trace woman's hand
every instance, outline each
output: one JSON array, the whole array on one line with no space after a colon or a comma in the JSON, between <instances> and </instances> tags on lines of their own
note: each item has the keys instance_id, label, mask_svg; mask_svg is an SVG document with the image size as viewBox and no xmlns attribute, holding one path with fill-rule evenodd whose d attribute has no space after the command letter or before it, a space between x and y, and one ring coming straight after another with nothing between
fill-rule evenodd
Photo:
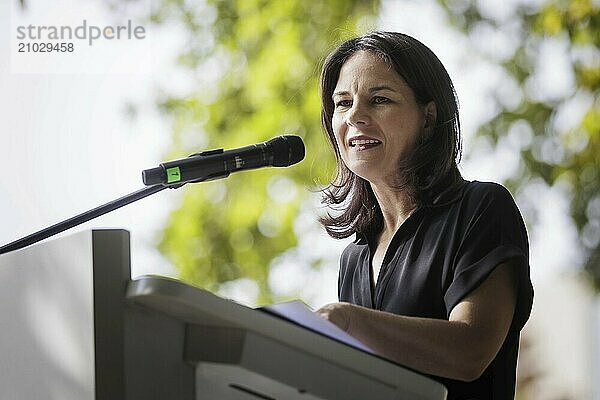
<instances>
[{"instance_id":1,"label":"woman's hand","mask_svg":"<svg viewBox=\"0 0 600 400\"><path fill-rule=\"evenodd\" d=\"M343 302L336 303L331 303L326 305L322 307L316 311L320 316L328 320L343 330L349 333L351 324L352 312L356 306L352 304Z\"/></svg>"}]
</instances>

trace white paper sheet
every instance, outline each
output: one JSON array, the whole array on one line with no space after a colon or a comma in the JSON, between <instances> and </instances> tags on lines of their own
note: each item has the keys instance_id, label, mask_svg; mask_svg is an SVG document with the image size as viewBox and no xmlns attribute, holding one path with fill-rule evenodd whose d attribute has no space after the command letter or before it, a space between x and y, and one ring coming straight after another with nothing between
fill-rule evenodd
<instances>
[{"instance_id":1,"label":"white paper sheet","mask_svg":"<svg viewBox=\"0 0 600 400\"><path fill-rule=\"evenodd\" d=\"M311 310L306 304L298 300L285 302L262 307L262 309L273 314L280 316L308 329L315 331L329 337L372 354L377 354L364 344L330 322Z\"/></svg>"}]
</instances>

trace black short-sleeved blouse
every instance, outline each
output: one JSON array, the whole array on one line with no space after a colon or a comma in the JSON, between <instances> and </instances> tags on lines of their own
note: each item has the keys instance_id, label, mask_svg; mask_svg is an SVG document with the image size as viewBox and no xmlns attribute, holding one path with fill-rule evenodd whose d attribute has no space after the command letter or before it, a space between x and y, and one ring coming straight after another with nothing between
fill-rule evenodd
<instances>
[{"instance_id":1,"label":"black short-sleeved blouse","mask_svg":"<svg viewBox=\"0 0 600 400\"><path fill-rule=\"evenodd\" d=\"M451 311L464 297L480 285L498 265L509 260L518 270L518 294L514 316L507 336L498 354L480 378L472 382L464 382L439 377L435 378L447 386L450 400L467 399L514 399L516 367L520 331L529 318L533 299L533 290L529 276L528 243L526 229L519 211L509 192L497 183L465 182L456 189L443 194L434 204L420 207L402 224L391 240L383 261L376 285L373 291L370 263L373 254L368 238L360 236L344 250L341 259L338 292L339 300L400 315L442 319L448 319Z\"/></svg>"}]
</instances>

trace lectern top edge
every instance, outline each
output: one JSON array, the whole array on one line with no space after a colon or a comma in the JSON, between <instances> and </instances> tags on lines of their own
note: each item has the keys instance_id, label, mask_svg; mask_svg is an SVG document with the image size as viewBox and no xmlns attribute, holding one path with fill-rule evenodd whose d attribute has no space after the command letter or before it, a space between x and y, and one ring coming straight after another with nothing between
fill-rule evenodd
<instances>
[{"instance_id":1,"label":"lectern top edge","mask_svg":"<svg viewBox=\"0 0 600 400\"><path fill-rule=\"evenodd\" d=\"M380 357L372 355L304 328L296 324L264 312L250 308L230 300L224 299L205 290L190 286L175 279L156 276L143 276L131 281L127 290L128 301L183 319L188 323L207 326L228 327L250 331L288 346L300 349L322 359L326 362L341 365L356 372L387 384L395 382L409 382L415 389L415 393L424 390L428 395L423 398L445 398L446 390L439 382L412 370Z\"/></svg>"}]
</instances>

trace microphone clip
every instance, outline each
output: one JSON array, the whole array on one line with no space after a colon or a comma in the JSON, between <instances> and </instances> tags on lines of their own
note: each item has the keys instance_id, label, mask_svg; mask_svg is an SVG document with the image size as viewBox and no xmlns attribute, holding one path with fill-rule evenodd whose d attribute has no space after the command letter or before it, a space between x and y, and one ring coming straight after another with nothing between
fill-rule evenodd
<instances>
[{"instance_id":1,"label":"microphone clip","mask_svg":"<svg viewBox=\"0 0 600 400\"><path fill-rule=\"evenodd\" d=\"M196 183L203 182L225 178L229 176L230 172L222 172L210 174L193 180L183 181L180 167L176 165L169 165L174 163L172 162L165 163L161 163L158 167L149 169L142 171L142 175L143 183L147 186L161 185L173 189L177 189L183 186L187 183ZM192 154L187 157L189 159L196 159L202 157L217 155L223 153L224 149L214 149ZM164 178L166 175L166 183Z\"/></svg>"}]
</instances>

